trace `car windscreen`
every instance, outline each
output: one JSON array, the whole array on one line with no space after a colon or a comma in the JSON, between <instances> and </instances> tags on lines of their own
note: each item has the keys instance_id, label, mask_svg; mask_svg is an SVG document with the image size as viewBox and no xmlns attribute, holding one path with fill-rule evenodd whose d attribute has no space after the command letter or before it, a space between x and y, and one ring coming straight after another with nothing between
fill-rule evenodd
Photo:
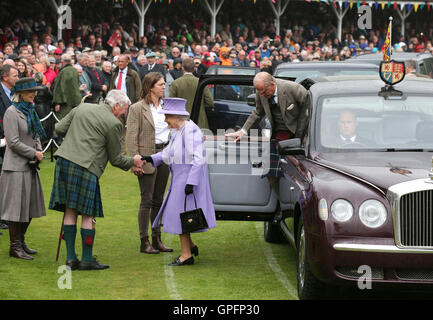
<instances>
[{"instance_id":1,"label":"car windscreen","mask_svg":"<svg viewBox=\"0 0 433 320\"><path fill-rule=\"evenodd\" d=\"M353 75L378 75L378 68L365 69L367 68L349 69L328 68L330 69L319 68L321 69L285 69L277 70L275 75L278 76L291 77L295 77L297 82L300 79L330 76Z\"/></svg>"},{"instance_id":2,"label":"car windscreen","mask_svg":"<svg viewBox=\"0 0 433 320\"><path fill-rule=\"evenodd\" d=\"M318 148L329 152L365 149L394 151L415 150L420 151L433 149L433 95L409 95L403 98L395 99L389 99L376 95L364 95L352 96L330 96L320 99L316 121Z\"/></svg>"}]
</instances>

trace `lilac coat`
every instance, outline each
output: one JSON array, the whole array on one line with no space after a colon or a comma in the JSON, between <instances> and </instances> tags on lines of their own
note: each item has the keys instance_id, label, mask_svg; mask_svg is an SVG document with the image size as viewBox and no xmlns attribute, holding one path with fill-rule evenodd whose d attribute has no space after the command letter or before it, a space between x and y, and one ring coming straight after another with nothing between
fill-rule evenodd
<instances>
[{"instance_id":1,"label":"lilac coat","mask_svg":"<svg viewBox=\"0 0 433 320\"><path fill-rule=\"evenodd\" d=\"M157 167L164 162L169 166L171 174L171 181L166 195L160 210L153 224L153 228L163 225L163 231L167 233L176 234L182 234L180 218L180 213L184 212L185 188L187 184L194 185L193 190L197 203L197 207L202 209L210 229L216 227L216 219L210 187L204 145L204 140L203 135L199 127L192 121L187 121L181 130L173 130L168 146L160 152L151 156L153 160L153 166ZM194 199L191 193L187 198L186 205L186 211L195 208ZM207 231L208 229L204 229L197 232Z\"/></svg>"}]
</instances>

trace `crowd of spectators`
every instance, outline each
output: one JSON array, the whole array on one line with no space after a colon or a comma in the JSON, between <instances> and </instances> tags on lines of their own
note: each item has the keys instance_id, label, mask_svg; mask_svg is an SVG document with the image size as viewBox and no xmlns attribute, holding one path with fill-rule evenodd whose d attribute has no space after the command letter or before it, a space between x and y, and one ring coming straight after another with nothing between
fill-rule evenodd
<instances>
[{"instance_id":1,"label":"crowd of spectators","mask_svg":"<svg viewBox=\"0 0 433 320\"><path fill-rule=\"evenodd\" d=\"M197 68L194 74L198 75L205 72L209 66L214 64L257 67L271 73L279 63L288 62L295 63L314 60L327 61L336 61L348 59L352 56L367 53L380 52L384 41L388 19L376 19L373 30L361 30L357 28L356 20L353 16L346 19L343 30L342 42L338 40L335 21L329 8L308 6L298 7L296 12L288 10L287 17L282 21L281 36L276 33L271 12L257 7L257 12L241 14L237 17L220 14L216 25L216 36L212 39L209 33L209 17L204 10L196 12L184 12L169 18L163 10L160 15L150 13L146 16L145 35L139 38L138 19L131 5L120 14L114 10L104 12L112 3L106 0L95 0L93 9L98 9L95 14L90 12L85 18L73 16L73 29L64 31L62 39L57 39L57 20L54 12L41 12L30 17L16 16L7 24L0 25L0 66L6 63L13 64L18 68L20 77L32 76L36 73L43 73L43 83L48 87L52 86L61 67L61 55L67 53L73 57L73 63L84 73L92 73L93 68L98 68L101 78L97 78L100 85L108 86L112 71L116 65L118 56L122 53L129 55L131 66L141 75L145 74L142 69L155 62L164 67L166 81L169 83L182 75L181 62L184 57L192 57ZM401 37L401 28L396 22L393 34L393 51L432 52L433 25L428 22L409 22L405 37ZM81 92L83 96L88 94L89 86ZM318 10L313 14L309 14L313 10Z\"/></svg>"}]
</instances>

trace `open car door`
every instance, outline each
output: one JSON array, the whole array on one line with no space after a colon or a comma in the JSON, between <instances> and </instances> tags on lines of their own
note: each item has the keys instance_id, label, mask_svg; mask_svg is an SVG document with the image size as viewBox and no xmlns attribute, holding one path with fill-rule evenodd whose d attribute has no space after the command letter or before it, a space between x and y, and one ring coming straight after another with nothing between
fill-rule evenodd
<instances>
[{"instance_id":1,"label":"open car door","mask_svg":"<svg viewBox=\"0 0 433 320\"><path fill-rule=\"evenodd\" d=\"M217 219L234 220L261 220L265 221L271 219L277 208L277 197L271 189L267 179L263 176L269 161L269 136L264 128L259 127L265 123L264 121L251 131L249 136L244 138L239 142L235 143L232 138L226 138L224 134L242 126L244 122L238 123L240 112L244 120L254 108L247 104L247 96L254 92L253 81L254 76L238 75L201 75L191 114L191 118L196 124L199 117L199 112L205 112L213 117L208 117L209 125L212 130L202 128L205 138L206 157L207 161L211 191L215 208ZM201 104L204 88L210 88L214 101L214 108L205 109ZM233 89L238 93L235 101L218 95L222 87ZM226 105L225 109L215 112L215 106ZM244 110L250 110L248 114Z\"/></svg>"}]
</instances>

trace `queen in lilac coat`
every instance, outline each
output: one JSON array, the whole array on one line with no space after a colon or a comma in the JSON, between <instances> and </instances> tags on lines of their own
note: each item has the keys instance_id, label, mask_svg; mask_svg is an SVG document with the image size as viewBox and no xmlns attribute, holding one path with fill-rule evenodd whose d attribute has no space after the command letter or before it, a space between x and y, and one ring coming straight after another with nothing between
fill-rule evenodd
<instances>
[{"instance_id":1,"label":"queen in lilac coat","mask_svg":"<svg viewBox=\"0 0 433 320\"><path fill-rule=\"evenodd\" d=\"M186 118L190 115L185 110L186 100L177 98L165 98L164 107L160 112L166 114L166 121L172 129L172 133L168 146L159 153L146 157L156 167L164 162L169 166L171 174L171 182L160 210L154 222L153 227L163 226L163 232L180 235L182 254L169 265L179 265L194 264L192 254L198 255L198 247L193 243L189 234L182 234L180 214L185 211L184 207L185 197L187 197L186 210L191 210L195 208L193 193L197 202L197 207L203 210L209 229L216 227L216 218L210 188L204 145L204 137L199 127L192 121ZM197 232L208 231L204 229Z\"/></svg>"}]
</instances>

